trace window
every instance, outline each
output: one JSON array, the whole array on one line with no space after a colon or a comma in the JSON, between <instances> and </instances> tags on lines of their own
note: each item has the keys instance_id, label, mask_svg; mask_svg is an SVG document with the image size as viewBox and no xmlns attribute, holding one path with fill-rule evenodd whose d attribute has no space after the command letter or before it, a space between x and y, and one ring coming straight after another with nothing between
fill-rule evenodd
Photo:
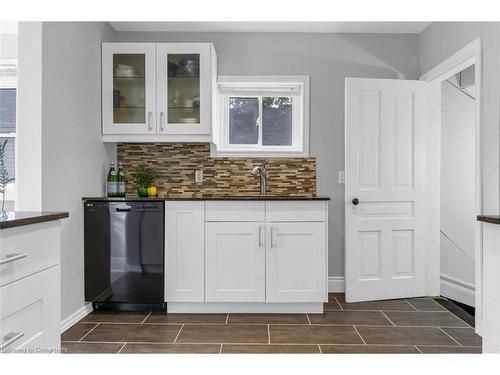
<instances>
[{"instance_id":1,"label":"window","mask_svg":"<svg viewBox=\"0 0 500 375\"><path fill-rule=\"evenodd\" d=\"M6 141L5 154L5 165L10 178L15 178L15 157L16 123L17 91L17 62L14 60L0 60L0 141L2 145ZM6 200L14 200L15 184L13 181L6 187Z\"/></svg>"},{"instance_id":2,"label":"window","mask_svg":"<svg viewBox=\"0 0 500 375\"><path fill-rule=\"evenodd\" d=\"M218 117L214 124L214 143L212 149L212 156L308 156L308 130L309 76L219 76L218 83Z\"/></svg>"}]
</instances>

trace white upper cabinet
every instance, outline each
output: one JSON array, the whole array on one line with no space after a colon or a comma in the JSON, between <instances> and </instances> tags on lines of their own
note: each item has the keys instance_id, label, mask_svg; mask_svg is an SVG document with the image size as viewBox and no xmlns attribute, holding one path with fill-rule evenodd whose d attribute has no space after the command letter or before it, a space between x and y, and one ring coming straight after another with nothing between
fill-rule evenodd
<instances>
[{"instance_id":1,"label":"white upper cabinet","mask_svg":"<svg viewBox=\"0 0 500 375\"><path fill-rule=\"evenodd\" d=\"M102 48L102 98L103 134L156 134L156 125L155 121L156 109L156 82L155 59L155 44L149 43L103 43Z\"/></svg>"},{"instance_id":2,"label":"white upper cabinet","mask_svg":"<svg viewBox=\"0 0 500 375\"><path fill-rule=\"evenodd\" d=\"M211 55L212 45L205 43L190 43L182 44L166 43L157 45L157 94L158 134L201 134L210 135L211 129L211 105L212 101L211 78Z\"/></svg>"},{"instance_id":3,"label":"white upper cabinet","mask_svg":"<svg viewBox=\"0 0 500 375\"><path fill-rule=\"evenodd\" d=\"M206 142L211 141L211 136L214 96L216 92L217 65L215 50L212 43L103 43L102 52L102 72L103 140L111 142L155 142L191 141Z\"/></svg>"}]
</instances>

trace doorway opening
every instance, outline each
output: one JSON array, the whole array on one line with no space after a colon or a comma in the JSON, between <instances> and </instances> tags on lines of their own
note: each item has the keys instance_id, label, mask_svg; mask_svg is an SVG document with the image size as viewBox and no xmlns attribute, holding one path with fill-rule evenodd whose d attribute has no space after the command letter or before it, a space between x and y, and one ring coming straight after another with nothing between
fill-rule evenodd
<instances>
[{"instance_id":1,"label":"doorway opening","mask_svg":"<svg viewBox=\"0 0 500 375\"><path fill-rule=\"evenodd\" d=\"M476 219L477 215L482 215L482 210L481 97L482 73L482 51L481 38L478 38L421 76L421 80L441 86L442 115L441 119L439 161L440 159L439 180L440 189L438 203L440 207L440 284L439 288L441 295L455 301L467 310L475 312L475 331L481 335L483 286L482 228Z\"/></svg>"},{"instance_id":2,"label":"doorway opening","mask_svg":"<svg viewBox=\"0 0 500 375\"><path fill-rule=\"evenodd\" d=\"M475 268L474 233L476 220L475 207L475 119L476 99L475 66L474 64L441 81L441 126L440 211L440 284L441 296L469 307L468 310L473 314L475 303Z\"/></svg>"}]
</instances>

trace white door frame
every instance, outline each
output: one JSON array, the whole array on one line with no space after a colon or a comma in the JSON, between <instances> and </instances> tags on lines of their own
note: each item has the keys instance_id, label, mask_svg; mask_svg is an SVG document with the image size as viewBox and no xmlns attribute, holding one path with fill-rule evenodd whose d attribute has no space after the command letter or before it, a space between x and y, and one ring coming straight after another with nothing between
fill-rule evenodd
<instances>
[{"instance_id":1,"label":"white door frame","mask_svg":"<svg viewBox=\"0 0 500 375\"><path fill-rule=\"evenodd\" d=\"M420 79L431 83L439 83L470 66L475 65L476 102L475 117L475 190L476 194L475 201L475 209L476 215L481 215L483 207L482 172L482 168L481 109L482 79L482 38L478 38L421 76ZM477 332L481 333L483 284L482 265L483 260L482 251L482 226L476 221L474 233L475 253L475 326ZM440 149L439 148L434 156L440 158ZM439 251L436 256L439 257Z\"/></svg>"}]
</instances>

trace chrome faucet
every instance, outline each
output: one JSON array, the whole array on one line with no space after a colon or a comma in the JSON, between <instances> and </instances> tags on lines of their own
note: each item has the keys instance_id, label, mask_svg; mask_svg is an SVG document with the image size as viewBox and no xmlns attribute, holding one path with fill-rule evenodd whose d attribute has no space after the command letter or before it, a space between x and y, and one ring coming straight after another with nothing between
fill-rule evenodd
<instances>
[{"instance_id":1,"label":"chrome faucet","mask_svg":"<svg viewBox=\"0 0 500 375\"><path fill-rule=\"evenodd\" d=\"M267 192L267 180L266 167L269 163L269 160L264 160L261 165L254 167L251 173L253 176L257 176L257 174L260 178L260 194L264 196Z\"/></svg>"}]
</instances>

